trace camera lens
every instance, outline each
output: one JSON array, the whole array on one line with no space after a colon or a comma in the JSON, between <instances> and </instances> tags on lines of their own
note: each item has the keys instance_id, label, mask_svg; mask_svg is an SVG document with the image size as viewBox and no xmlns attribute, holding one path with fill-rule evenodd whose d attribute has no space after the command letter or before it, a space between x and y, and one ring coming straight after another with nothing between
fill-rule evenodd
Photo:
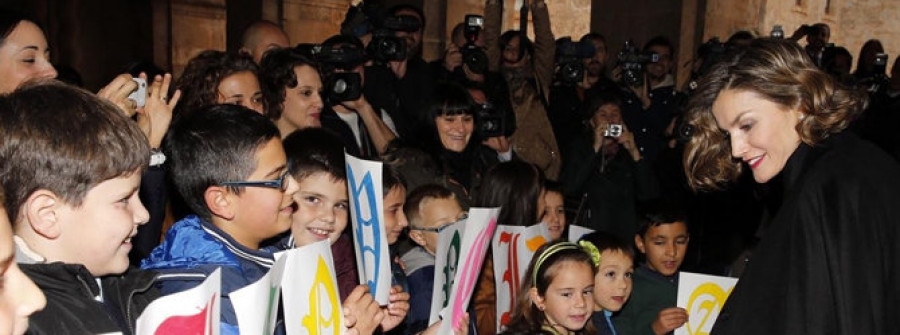
<instances>
[{"instance_id":1,"label":"camera lens","mask_svg":"<svg viewBox=\"0 0 900 335\"><path fill-rule=\"evenodd\" d=\"M335 81L332 91L337 94L342 94L346 92L348 87L348 85L346 81L342 79L340 79Z\"/></svg>"}]
</instances>

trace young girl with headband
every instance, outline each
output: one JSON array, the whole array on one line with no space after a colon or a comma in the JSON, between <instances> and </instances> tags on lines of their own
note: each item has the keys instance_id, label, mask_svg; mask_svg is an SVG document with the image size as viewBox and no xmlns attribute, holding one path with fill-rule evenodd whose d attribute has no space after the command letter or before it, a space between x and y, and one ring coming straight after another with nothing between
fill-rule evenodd
<instances>
[{"instance_id":1,"label":"young girl with headband","mask_svg":"<svg viewBox=\"0 0 900 335\"><path fill-rule=\"evenodd\" d=\"M595 264L593 259L583 247L574 243L559 241L544 245L536 252L529 266L520 292L528 294L519 294L512 319L502 334L510 335L517 334L577 335L594 334L593 327L588 322L593 311L594 302L593 295Z\"/></svg>"}]
</instances>

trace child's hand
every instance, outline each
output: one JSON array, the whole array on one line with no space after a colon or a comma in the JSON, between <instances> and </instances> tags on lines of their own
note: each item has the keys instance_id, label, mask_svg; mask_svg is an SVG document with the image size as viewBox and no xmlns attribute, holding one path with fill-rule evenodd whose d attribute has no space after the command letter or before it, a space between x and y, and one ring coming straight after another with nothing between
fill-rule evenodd
<instances>
[{"instance_id":1,"label":"child's hand","mask_svg":"<svg viewBox=\"0 0 900 335\"><path fill-rule=\"evenodd\" d=\"M468 334L469 317L467 312L460 320L456 326L452 328L454 335L464 335ZM429 326L427 329L420 333L422 335L434 335L438 334L438 332L443 321L443 319Z\"/></svg>"},{"instance_id":2,"label":"child's hand","mask_svg":"<svg viewBox=\"0 0 900 335\"><path fill-rule=\"evenodd\" d=\"M345 325L348 329L348 335L354 333L361 335L372 334L377 328L382 321L384 317L379 305L375 302L369 291L368 285L357 285L344 302L343 306Z\"/></svg>"},{"instance_id":3,"label":"child's hand","mask_svg":"<svg viewBox=\"0 0 900 335\"><path fill-rule=\"evenodd\" d=\"M382 329L386 332L398 326L404 321L409 309L409 301L410 297L407 292L403 292L400 286L395 285L391 289L388 306L384 310L384 318L381 322Z\"/></svg>"},{"instance_id":4,"label":"child's hand","mask_svg":"<svg viewBox=\"0 0 900 335\"><path fill-rule=\"evenodd\" d=\"M686 310L679 307L672 307L661 310L651 326L655 334L660 335L666 334L683 325L687 320L688 316Z\"/></svg>"}]
</instances>

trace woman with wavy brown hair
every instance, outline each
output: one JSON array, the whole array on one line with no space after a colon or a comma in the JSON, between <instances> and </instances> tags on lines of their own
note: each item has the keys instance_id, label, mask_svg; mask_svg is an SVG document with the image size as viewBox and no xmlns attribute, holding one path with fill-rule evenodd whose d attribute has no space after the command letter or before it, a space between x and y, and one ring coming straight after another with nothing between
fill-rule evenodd
<instances>
[{"instance_id":1,"label":"woman with wavy brown hair","mask_svg":"<svg viewBox=\"0 0 900 335\"><path fill-rule=\"evenodd\" d=\"M841 86L816 67L800 47L788 41L760 39L715 67L704 77L689 104L687 119L693 129L693 135L685 150L685 168L690 185L696 190L721 189L748 167L757 183L765 183L780 175L784 186L783 202L765 230L746 270L725 305L713 329L713 334L879 334L898 333L892 319L900 315L900 215L900 165L871 144L863 141L845 129L866 105L865 98L854 91Z\"/></svg>"}]
</instances>

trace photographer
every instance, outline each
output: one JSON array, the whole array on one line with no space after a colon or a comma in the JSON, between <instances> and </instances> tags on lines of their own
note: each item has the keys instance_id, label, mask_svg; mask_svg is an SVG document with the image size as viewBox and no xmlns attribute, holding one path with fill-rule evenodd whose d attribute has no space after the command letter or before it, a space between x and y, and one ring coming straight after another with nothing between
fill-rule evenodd
<instances>
[{"instance_id":1,"label":"photographer","mask_svg":"<svg viewBox=\"0 0 900 335\"><path fill-rule=\"evenodd\" d=\"M822 54L830 38L830 27L824 23L817 23L811 26L805 24L800 26L792 35L789 39L796 42L805 36L807 43L805 50L806 52L816 65L817 67L822 68Z\"/></svg>"},{"instance_id":2,"label":"photographer","mask_svg":"<svg viewBox=\"0 0 900 335\"><path fill-rule=\"evenodd\" d=\"M533 20L535 39L533 44L522 31L509 31L500 36L501 14L501 3L497 0L486 0L484 30L490 71L500 71L509 87L512 106L516 116L516 131L509 139L511 146L518 157L527 162L535 164L543 171L548 179L558 179L561 163L558 146L545 108L549 99L549 92L554 69L555 46L547 6L543 0L527 0L523 5L529 6Z\"/></svg>"},{"instance_id":3,"label":"photographer","mask_svg":"<svg viewBox=\"0 0 900 335\"><path fill-rule=\"evenodd\" d=\"M643 157L654 164L666 146L667 139L666 130L670 125L674 117L678 115L685 100L685 96L674 88L674 77L670 74L673 62L674 48L666 37L656 36L646 43L643 49L644 58L650 61L642 61L646 69L642 75L637 71L631 73L625 68L621 71L623 80L628 89L624 90L623 117L627 125L634 130L636 142ZM626 50L620 53L620 67L623 59L635 56L625 56ZM626 68L630 65L624 64Z\"/></svg>"},{"instance_id":4,"label":"photographer","mask_svg":"<svg viewBox=\"0 0 900 335\"><path fill-rule=\"evenodd\" d=\"M567 37L557 40L557 76L551 88L548 117L553 128L562 156L566 157L566 150L578 135L577 131L584 120L589 116L581 114L582 104L587 97L611 89L617 89L617 84L606 76L607 47L605 37L598 33L590 33L583 36L579 42L573 42Z\"/></svg>"},{"instance_id":5,"label":"photographer","mask_svg":"<svg viewBox=\"0 0 900 335\"><path fill-rule=\"evenodd\" d=\"M316 57L320 64L320 70L326 82L326 102L321 115L322 127L335 131L344 141L347 152L357 157L368 159L376 158L385 151L388 143L396 138L396 130L392 128L393 120L383 109L373 107L361 93L365 80L363 65L366 60L362 42L355 37L346 35L336 35L323 42L320 50ZM339 73L353 73L358 75L360 82L345 84L358 87L340 87L336 85ZM341 89L355 90L355 94L344 96L339 95ZM347 80L345 76L339 80Z\"/></svg>"},{"instance_id":6,"label":"photographer","mask_svg":"<svg viewBox=\"0 0 900 335\"><path fill-rule=\"evenodd\" d=\"M621 111L621 103L616 92L607 91L590 96L585 103L583 113L590 115L589 128L571 143L560 180L569 199L581 199L583 211L576 217L576 223L595 230L610 232L624 241L632 240L637 227L635 214L637 201L651 199L658 193L653 172L648 161L643 158L635 142L635 136L623 122Z\"/></svg>"}]
</instances>

